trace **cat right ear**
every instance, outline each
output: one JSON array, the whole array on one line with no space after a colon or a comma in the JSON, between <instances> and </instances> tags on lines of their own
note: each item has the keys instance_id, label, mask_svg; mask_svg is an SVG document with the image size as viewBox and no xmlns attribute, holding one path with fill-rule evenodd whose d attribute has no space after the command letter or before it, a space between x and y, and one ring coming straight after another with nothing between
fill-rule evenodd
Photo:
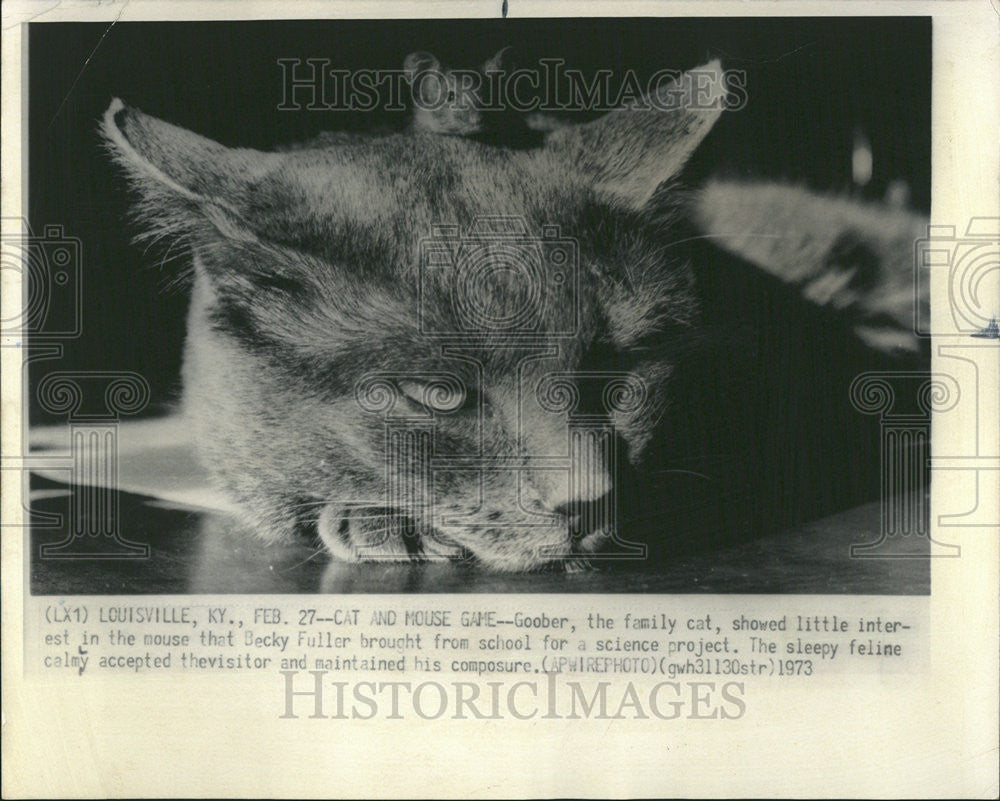
<instances>
[{"instance_id":1,"label":"cat right ear","mask_svg":"<svg viewBox=\"0 0 1000 801\"><path fill-rule=\"evenodd\" d=\"M167 234L188 235L209 228L232 239L247 239L253 236L241 210L247 203L255 182L276 167L278 155L247 149L230 149L214 141L147 115L115 98L105 113L101 125L101 132L112 157L125 171L130 183L140 194L142 216L156 236Z\"/></svg>"},{"instance_id":2,"label":"cat right ear","mask_svg":"<svg viewBox=\"0 0 1000 801\"><path fill-rule=\"evenodd\" d=\"M727 107L726 75L719 60L714 61L679 75L670 83L658 83L654 91L594 121L556 130L547 139L543 153L562 170L568 169L627 207L637 210L644 208L659 186L677 176L689 158Z\"/></svg>"},{"instance_id":3,"label":"cat right ear","mask_svg":"<svg viewBox=\"0 0 1000 801\"><path fill-rule=\"evenodd\" d=\"M507 54L513 47L509 45L502 48L483 63L481 71L486 74L503 70L506 62L508 61Z\"/></svg>"}]
</instances>

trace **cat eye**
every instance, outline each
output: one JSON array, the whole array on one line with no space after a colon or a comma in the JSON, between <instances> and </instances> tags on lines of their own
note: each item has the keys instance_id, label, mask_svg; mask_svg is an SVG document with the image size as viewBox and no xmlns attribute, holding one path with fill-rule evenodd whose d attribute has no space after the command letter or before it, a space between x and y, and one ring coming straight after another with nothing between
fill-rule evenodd
<instances>
[{"instance_id":1,"label":"cat eye","mask_svg":"<svg viewBox=\"0 0 1000 801\"><path fill-rule=\"evenodd\" d=\"M433 412L442 413L448 413L466 409L475 408L476 400L473 392L454 379L443 379L439 381L418 382L405 380L398 382L399 389L407 398L420 408Z\"/></svg>"}]
</instances>

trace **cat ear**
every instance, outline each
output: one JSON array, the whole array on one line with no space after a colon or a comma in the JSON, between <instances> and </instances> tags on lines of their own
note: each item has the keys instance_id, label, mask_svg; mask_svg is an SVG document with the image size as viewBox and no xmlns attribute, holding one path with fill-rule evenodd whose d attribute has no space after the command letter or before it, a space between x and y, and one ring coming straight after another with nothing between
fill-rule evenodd
<instances>
[{"instance_id":1,"label":"cat ear","mask_svg":"<svg viewBox=\"0 0 1000 801\"><path fill-rule=\"evenodd\" d=\"M233 149L137 111L115 99L103 118L102 133L113 158L123 167L139 199L133 211L149 238L179 240L195 252L194 267L196 274L204 275L231 333L252 339L261 336L294 340L309 328L330 330L331 321L315 312L310 317L304 300L315 288L315 276L325 265L277 241L273 235L295 221L288 211L309 185L306 178L320 176L315 191L330 194L323 177L333 166L310 159L296 167L296 152L266 153L248 149Z\"/></svg>"},{"instance_id":2,"label":"cat ear","mask_svg":"<svg viewBox=\"0 0 1000 801\"><path fill-rule=\"evenodd\" d=\"M409 54L404 58L403 67L408 81L412 83L418 74L422 72L441 71L441 65L434 55L425 51L417 51Z\"/></svg>"},{"instance_id":3,"label":"cat ear","mask_svg":"<svg viewBox=\"0 0 1000 801\"><path fill-rule=\"evenodd\" d=\"M147 115L115 98L105 113L101 126L103 137L115 161L124 168L130 181L140 194L142 215L156 234L189 234L209 226L228 237L238 239L252 237L252 227L246 223L242 209L249 203L257 181L277 167L280 155L245 149L231 149L211 140Z\"/></svg>"},{"instance_id":4,"label":"cat ear","mask_svg":"<svg viewBox=\"0 0 1000 801\"><path fill-rule=\"evenodd\" d=\"M504 65L505 55L508 51L512 49L512 46L508 45L499 50L498 52L482 63L482 72L485 74L502 70Z\"/></svg>"},{"instance_id":5,"label":"cat ear","mask_svg":"<svg viewBox=\"0 0 1000 801\"><path fill-rule=\"evenodd\" d=\"M545 149L563 164L590 181L599 189L615 196L627 206L639 210L649 201L658 186L677 175L726 107L725 74L719 61L715 60L703 66L682 74L673 81L658 83L655 91L632 101L628 107L616 110L595 121L558 130L549 135Z\"/></svg>"}]
</instances>

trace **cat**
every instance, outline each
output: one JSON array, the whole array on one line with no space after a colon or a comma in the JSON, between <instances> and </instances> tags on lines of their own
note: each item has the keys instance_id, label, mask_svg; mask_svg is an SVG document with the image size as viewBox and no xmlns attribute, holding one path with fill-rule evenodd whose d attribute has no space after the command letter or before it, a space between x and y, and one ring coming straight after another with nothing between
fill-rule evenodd
<instances>
[{"instance_id":1,"label":"cat","mask_svg":"<svg viewBox=\"0 0 1000 801\"><path fill-rule=\"evenodd\" d=\"M581 569L605 552L639 553L614 521L643 477L654 475L672 450L690 458L730 447L746 456L776 432L782 454L793 422L802 430L801 449L831 440L810 405L847 390L839 377L826 388L825 350L802 352L804 368L781 364L813 337L882 360L921 350L911 328L913 283L907 257L925 222L916 214L855 203L777 184L711 181L700 188L681 188L678 177L723 112L724 91L694 107L692 72L659 89L675 103L663 112L633 107L551 133L530 150L492 146L468 137L409 131L378 137L344 133L280 153L228 148L114 100L102 119L103 139L138 195L134 213L148 236L186 244L191 256L191 299L183 370L184 410L196 432L203 458L256 534L271 543L312 532L337 560L471 560L489 570ZM735 465L739 478L726 487L789 488L802 471L768 458ZM711 508L738 526L738 492L726 490ZM683 515L656 499L656 531L680 526ZM838 473L807 476L825 492ZM724 83L717 61L698 69ZM776 383L791 412L768 395Z\"/></svg>"}]
</instances>

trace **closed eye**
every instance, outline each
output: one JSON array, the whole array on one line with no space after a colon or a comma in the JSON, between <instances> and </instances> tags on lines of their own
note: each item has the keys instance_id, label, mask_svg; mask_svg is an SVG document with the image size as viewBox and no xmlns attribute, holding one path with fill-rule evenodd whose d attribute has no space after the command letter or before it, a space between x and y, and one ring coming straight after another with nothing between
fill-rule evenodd
<instances>
[{"instance_id":1,"label":"closed eye","mask_svg":"<svg viewBox=\"0 0 1000 801\"><path fill-rule=\"evenodd\" d=\"M443 378L439 380L419 381L403 380L398 382L399 389L412 403L421 408L435 413L449 413L476 408L477 401L473 391L454 378Z\"/></svg>"}]
</instances>

